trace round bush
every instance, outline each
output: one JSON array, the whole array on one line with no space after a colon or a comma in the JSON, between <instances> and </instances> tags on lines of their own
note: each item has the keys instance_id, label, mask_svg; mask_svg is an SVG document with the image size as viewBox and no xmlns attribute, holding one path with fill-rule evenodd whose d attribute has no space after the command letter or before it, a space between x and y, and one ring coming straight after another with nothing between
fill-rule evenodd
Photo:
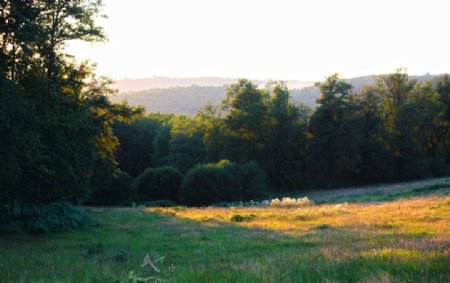
<instances>
[{"instance_id":1,"label":"round bush","mask_svg":"<svg viewBox=\"0 0 450 283\"><path fill-rule=\"evenodd\" d=\"M178 198L178 194L182 179L182 175L178 169L171 167L159 167L157 168L148 168L135 179L133 186L136 190L139 196L146 200L169 200L176 201Z\"/></svg>"},{"instance_id":2,"label":"round bush","mask_svg":"<svg viewBox=\"0 0 450 283\"><path fill-rule=\"evenodd\" d=\"M198 165L191 169L184 177L180 193L180 200L187 205L207 205L219 202L225 202L237 200L240 198L240 184L227 167L227 165L219 163L214 165L209 164L209 165L204 164Z\"/></svg>"}]
</instances>

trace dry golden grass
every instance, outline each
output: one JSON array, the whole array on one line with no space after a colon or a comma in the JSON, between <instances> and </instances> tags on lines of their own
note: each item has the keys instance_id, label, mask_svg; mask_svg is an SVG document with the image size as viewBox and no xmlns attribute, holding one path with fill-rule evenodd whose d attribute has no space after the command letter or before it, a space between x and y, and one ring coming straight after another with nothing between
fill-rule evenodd
<instances>
[{"instance_id":1,"label":"dry golden grass","mask_svg":"<svg viewBox=\"0 0 450 283\"><path fill-rule=\"evenodd\" d=\"M50 235L38 237L31 235L11 237L0 237L0 282L126 282L130 270L143 276L145 270L141 267L144 256L155 252L165 257L159 268L166 269L172 265L176 267L175 271L167 278L167 282L372 282L450 282L450 196L432 196L377 203L330 204L310 205L302 207L289 207L189 208L179 207L165 208L91 209L101 225L90 230Z\"/></svg>"},{"instance_id":2,"label":"dry golden grass","mask_svg":"<svg viewBox=\"0 0 450 283\"><path fill-rule=\"evenodd\" d=\"M376 203L310 205L302 208L267 207L263 208L255 207L223 208L208 207L204 208L148 208L147 211L171 214L178 218L190 220L209 226L230 225L237 225L257 231L266 230L272 230L278 232L269 236L276 241L277 235L300 236L315 235L319 232L324 232L316 253L330 260L341 261L362 258L389 258L395 261L418 261L441 257L450 258L450 197L438 197L434 196L390 202ZM389 274L383 273L367 280L367 282L392 282ZM237 223L232 220L235 215L243 216L243 220Z\"/></svg>"},{"instance_id":3,"label":"dry golden grass","mask_svg":"<svg viewBox=\"0 0 450 283\"><path fill-rule=\"evenodd\" d=\"M324 229L341 228L358 233L376 233L417 234L440 235L432 244L425 242L420 245L432 246L441 243L448 243L450 223L450 197L439 197L434 196L413 199L379 203L339 204L333 204L311 205L299 208L271 207L248 207L226 208L211 207L201 208L146 208L150 212L159 212L170 214L179 218L193 220L208 225L231 223L245 227L275 230L281 232L292 235L303 235L314 229ZM244 216L244 220L237 223L231 220L234 215Z\"/></svg>"}]
</instances>

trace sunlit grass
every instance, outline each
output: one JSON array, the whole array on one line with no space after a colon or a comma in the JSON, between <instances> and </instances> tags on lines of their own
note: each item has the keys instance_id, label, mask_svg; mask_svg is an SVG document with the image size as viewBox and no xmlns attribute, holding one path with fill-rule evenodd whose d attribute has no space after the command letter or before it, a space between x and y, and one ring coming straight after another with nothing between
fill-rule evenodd
<instances>
[{"instance_id":1,"label":"sunlit grass","mask_svg":"<svg viewBox=\"0 0 450 283\"><path fill-rule=\"evenodd\" d=\"M450 197L440 195L373 203L325 204L290 207L187 208L183 207L135 209L91 209L92 213L98 218L100 225L90 231L65 233L46 236L20 236L0 238L0 282L126 282L130 270L144 276L145 270L140 267L146 254L158 254L166 258L157 264L161 271L167 271L170 266L176 267L171 274L162 278L170 282L449 282L450 240Z\"/></svg>"},{"instance_id":2,"label":"sunlit grass","mask_svg":"<svg viewBox=\"0 0 450 283\"><path fill-rule=\"evenodd\" d=\"M268 229L293 235L302 235L320 225L327 225L331 228L344 228L348 230L369 231L377 230L378 233L393 233L414 233L439 234L448 232L450 213L450 197L430 197L402 201L378 203L334 204L309 205L297 208L285 207L247 207L225 208L210 207L202 208L147 208L145 211L165 213L179 218L191 220L207 225L230 223L249 228L255 228ZM246 216L253 215L248 221L242 221L236 224L231 218L236 215Z\"/></svg>"}]
</instances>

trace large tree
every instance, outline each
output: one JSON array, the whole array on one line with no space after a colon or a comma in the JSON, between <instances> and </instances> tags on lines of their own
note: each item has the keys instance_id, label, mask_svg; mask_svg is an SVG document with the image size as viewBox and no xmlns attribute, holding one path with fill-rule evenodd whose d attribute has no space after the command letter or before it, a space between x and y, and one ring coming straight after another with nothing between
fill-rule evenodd
<instances>
[{"instance_id":1,"label":"large tree","mask_svg":"<svg viewBox=\"0 0 450 283\"><path fill-rule=\"evenodd\" d=\"M348 83L341 80L337 74L327 77L325 82L317 84L321 91L321 97L317 100L319 106L311 117L309 128L310 140L307 153L307 166L316 180L337 182L342 181L351 181L361 173L360 169L362 164L361 149L362 139L361 130L362 126L361 111L361 106L352 91L352 86Z\"/></svg>"},{"instance_id":2,"label":"large tree","mask_svg":"<svg viewBox=\"0 0 450 283\"><path fill-rule=\"evenodd\" d=\"M125 104L116 105L109 102L107 96L113 92L108 86L110 80L103 78L96 78L90 65L86 63L77 64L73 58L64 52L64 48L69 40L100 41L106 39L101 27L95 25L95 19L100 16L101 1L79 0L13 0L0 2L0 47L2 51L0 56L0 88L1 99L7 101L16 101L18 107L22 105L18 114L12 112L7 103L0 105L0 115L7 123L0 125L0 131L10 135L12 128L22 129L24 135L33 137L26 142L14 142L8 139L2 138L0 147L1 155L15 161L15 170L18 174L9 174L10 169L3 165L0 178L8 184L5 190L12 191L21 190L20 199L9 199L10 204L19 201L23 205L28 202L37 203L54 201L62 199L80 201L87 197L92 186L107 185L116 172L114 153L117 146L117 140L113 134L111 126L115 119L127 120L134 115L141 113L143 109L134 109ZM21 119L14 119L19 113L24 113ZM34 170L28 170L32 163Z\"/></svg>"},{"instance_id":3,"label":"large tree","mask_svg":"<svg viewBox=\"0 0 450 283\"><path fill-rule=\"evenodd\" d=\"M385 118L385 127L389 135L388 142L390 149L393 153L395 160L395 170L394 175L398 178L407 178L418 177L426 175L429 170L429 162L425 145L423 140L431 136L421 131L427 129L434 127L429 121L436 119L431 116L439 113L429 113L439 109L439 106L435 105L431 87L424 88L418 85L416 80L411 79L403 69L398 69L396 72L378 77L376 91L383 99L384 105L383 110L383 114Z\"/></svg>"},{"instance_id":4,"label":"large tree","mask_svg":"<svg viewBox=\"0 0 450 283\"><path fill-rule=\"evenodd\" d=\"M450 164L450 82L449 75L445 74L438 78L436 82L436 91L438 95L438 100L443 104L445 108L445 112L443 118L442 129L440 139L443 145L443 149L445 153L446 162Z\"/></svg>"},{"instance_id":5,"label":"large tree","mask_svg":"<svg viewBox=\"0 0 450 283\"><path fill-rule=\"evenodd\" d=\"M259 89L248 80L241 80L236 84L232 85L228 88L225 99L222 104L223 108L226 113L225 122L226 141L223 155L231 160L239 162L248 162L252 160L261 160L266 136L265 129L268 122L268 109L267 105L268 93Z\"/></svg>"},{"instance_id":6,"label":"large tree","mask_svg":"<svg viewBox=\"0 0 450 283\"><path fill-rule=\"evenodd\" d=\"M295 106L291 100L287 86L283 83L275 83L272 90L268 108L268 121L265 132L266 138L264 150L264 159L262 163L269 177L270 185L275 188L280 189L294 189L302 179L301 161L305 153L306 132L308 115L308 108Z\"/></svg>"}]
</instances>

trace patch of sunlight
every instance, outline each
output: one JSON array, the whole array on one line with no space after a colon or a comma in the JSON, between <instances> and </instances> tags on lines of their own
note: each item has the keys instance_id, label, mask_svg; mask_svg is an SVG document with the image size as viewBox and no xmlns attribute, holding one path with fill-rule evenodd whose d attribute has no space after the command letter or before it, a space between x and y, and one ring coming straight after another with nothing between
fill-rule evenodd
<instances>
[{"instance_id":1,"label":"patch of sunlight","mask_svg":"<svg viewBox=\"0 0 450 283\"><path fill-rule=\"evenodd\" d=\"M312 204L302 207L289 206L269 207L189 207L180 209L176 207L160 208L145 208L145 211L161 213L181 219L195 221L205 225L231 224L251 228L258 228L274 230L296 234L303 234L319 225L325 224L354 233L361 233L369 235L386 234L414 234L420 237L438 234L447 233L450 225L450 212L448 208L442 209L444 203L449 201L450 197L444 197L436 198L426 198L367 204L362 203L354 204ZM241 217L244 221L235 221ZM245 217L252 214L251 218Z\"/></svg>"}]
</instances>

